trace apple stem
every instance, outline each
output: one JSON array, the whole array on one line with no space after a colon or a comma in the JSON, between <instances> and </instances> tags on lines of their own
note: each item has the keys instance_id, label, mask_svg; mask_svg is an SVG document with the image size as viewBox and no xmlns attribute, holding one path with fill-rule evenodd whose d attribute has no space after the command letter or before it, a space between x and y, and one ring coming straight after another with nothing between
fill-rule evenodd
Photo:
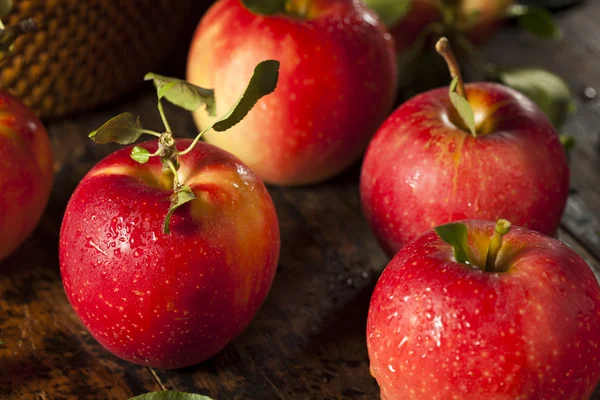
<instances>
[{"instance_id":1,"label":"apple stem","mask_svg":"<svg viewBox=\"0 0 600 400\"><path fill-rule=\"evenodd\" d=\"M142 133L148 134L157 137L161 138L161 134L155 131L144 129L139 129L138 131Z\"/></svg>"},{"instance_id":2,"label":"apple stem","mask_svg":"<svg viewBox=\"0 0 600 400\"><path fill-rule=\"evenodd\" d=\"M466 99L467 98L465 89L464 82L459 65L452 49L449 40L445 37L443 37L438 40L435 47L437 52L443 57L446 62L448 66L451 77L457 79L457 83L456 92L462 97Z\"/></svg>"},{"instance_id":3,"label":"apple stem","mask_svg":"<svg viewBox=\"0 0 600 400\"><path fill-rule=\"evenodd\" d=\"M167 119L166 118L162 103L160 99L158 101L158 109L162 120L165 127L166 131L171 132L173 132L172 131L169 124Z\"/></svg>"},{"instance_id":4,"label":"apple stem","mask_svg":"<svg viewBox=\"0 0 600 400\"><path fill-rule=\"evenodd\" d=\"M496 262L498 254L502 246L503 236L509 232L511 227L511 223L504 219L499 219L496 223L495 227L494 232L491 238L486 259L485 271L494 272L498 272Z\"/></svg>"},{"instance_id":5,"label":"apple stem","mask_svg":"<svg viewBox=\"0 0 600 400\"><path fill-rule=\"evenodd\" d=\"M310 0L288 0L285 6L286 12L292 14L296 15L300 17L307 17L310 5Z\"/></svg>"}]
</instances>

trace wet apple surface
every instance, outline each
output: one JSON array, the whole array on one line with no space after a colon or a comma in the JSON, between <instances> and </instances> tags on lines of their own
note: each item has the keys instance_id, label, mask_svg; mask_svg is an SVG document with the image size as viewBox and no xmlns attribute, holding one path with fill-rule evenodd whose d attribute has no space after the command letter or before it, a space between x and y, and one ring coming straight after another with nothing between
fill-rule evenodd
<instances>
[{"instance_id":1,"label":"wet apple surface","mask_svg":"<svg viewBox=\"0 0 600 400\"><path fill-rule=\"evenodd\" d=\"M377 284L371 302L367 327L367 338L372 373L380 385L383 399L552 399L588 399L600 378L600 288L590 268L580 256L559 241L522 228L514 228L506 235L497 259L498 271L485 271L478 267L484 265L494 227L493 222L465 221L468 232L469 253L472 265L457 262L450 246L431 230L409 243L392 259Z\"/></svg>"},{"instance_id":2,"label":"wet apple surface","mask_svg":"<svg viewBox=\"0 0 600 400\"><path fill-rule=\"evenodd\" d=\"M64 286L75 311L95 338L114 353L130 361L165 368L183 367L197 363L213 355L246 327L266 297L276 270L280 246L278 224L271 198L260 180L236 158L208 144L198 144L194 150L180 159L179 181L195 190L196 198L172 216L170 234L163 233L163 224L173 190L173 181L156 158L141 166L130 158L130 148L119 150L96 165L84 178L75 191L67 207L60 237L60 263ZM141 143L152 152L156 151L157 141ZM186 148L191 140L179 140L176 147Z\"/></svg>"},{"instance_id":3,"label":"wet apple surface","mask_svg":"<svg viewBox=\"0 0 600 400\"><path fill-rule=\"evenodd\" d=\"M61 282L58 259L59 230L66 205L76 186L94 165L115 150L115 146L95 144L86 136L110 117L126 110L141 117L145 127L158 127L162 122L156 112L156 94L148 84L117 102L81 116L45 122L53 143L55 183L48 207L37 229L14 253L3 261L0 270L0 399L46 399L79 398L94 400L123 400L147 392L165 389L204 394L216 399L238 400L325 399L363 400L380 398L380 389L370 373L366 342L367 310L376 282L389 260L378 245L362 213L358 187L360 165L356 164L346 173L317 185L298 188L268 187L280 220L281 244L280 263L269 295L246 330L216 355L195 366L177 370L154 368L131 363L113 355L91 336L72 309ZM600 2L584 0L577 8L556 12L556 17L565 34L563 42L540 41L511 26L505 27L488 45L486 52L493 63L508 60L516 66L546 66L567 79L575 90L589 86L600 89L600 58L595 41L600 35ZM571 191L557 237L580 254L600 277L600 186L598 140L597 132L600 119L598 100L577 97L577 112L570 117L564 130L576 136L577 142L569 157ZM189 112L164 105L174 131L180 135L197 132ZM183 65L178 69L175 57L162 73L184 77ZM190 42L186 42L174 53L182 64ZM600 387L590 399L600 400ZM199 20L199 16L189 16L194 26ZM189 209L183 205L180 210L185 216ZM168 208L168 199L160 207Z\"/></svg>"},{"instance_id":4,"label":"wet apple surface","mask_svg":"<svg viewBox=\"0 0 600 400\"><path fill-rule=\"evenodd\" d=\"M39 119L26 107L6 92L0 90L0 172L0 244L0 261L13 252L33 231L42 215L49 197L53 179L53 161L51 144L46 130Z\"/></svg>"},{"instance_id":5,"label":"wet apple surface","mask_svg":"<svg viewBox=\"0 0 600 400\"><path fill-rule=\"evenodd\" d=\"M556 231L566 202L569 188L569 171L565 154L556 131L538 107L523 95L502 85L490 83L466 84L467 95L474 112L477 137L472 136L462 128L448 96L447 88L436 89L417 96L403 104L384 122L370 144L365 157L361 174L361 198L366 217L378 239L388 254L392 256L404 245L425 231L443 223L467 218L490 220L507 218L515 225L522 226L550 235Z\"/></svg>"}]
</instances>

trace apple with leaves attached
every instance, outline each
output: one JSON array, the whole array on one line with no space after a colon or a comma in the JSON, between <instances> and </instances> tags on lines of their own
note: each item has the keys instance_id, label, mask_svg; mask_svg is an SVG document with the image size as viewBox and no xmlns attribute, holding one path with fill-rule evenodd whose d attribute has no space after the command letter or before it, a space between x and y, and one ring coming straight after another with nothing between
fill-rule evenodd
<instances>
[{"instance_id":1,"label":"apple with leaves attached","mask_svg":"<svg viewBox=\"0 0 600 400\"><path fill-rule=\"evenodd\" d=\"M340 172L360 157L373 134L393 106L396 84L396 67L392 41L385 28L373 12L356 0L218 0L205 15L199 25L192 42L188 58L187 77L191 83L214 88L217 94L217 109L227 109L235 101L251 71L247 66L265 58L279 59L281 63L281 75L277 92L261 101L245 120L224 135L208 133L205 140L235 154L267 182L282 185L308 184L324 180ZM214 118L200 111L194 114L198 127L205 128Z\"/></svg>"},{"instance_id":2,"label":"apple with leaves attached","mask_svg":"<svg viewBox=\"0 0 600 400\"><path fill-rule=\"evenodd\" d=\"M511 231L509 222L502 220L496 222L468 220L438 227L423 234L403 248L389 263L375 287L368 314L367 340L371 372L378 382L383 400L404 399L423 400L446 399L495 400L516 399L542 400L589 399L600 378L600 288L590 268L578 254L557 240L523 228L514 227Z\"/></svg>"},{"instance_id":3,"label":"apple with leaves attached","mask_svg":"<svg viewBox=\"0 0 600 400\"><path fill-rule=\"evenodd\" d=\"M566 156L557 133L542 111L531 101L517 91L496 83L474 83L463 86L458 67L445 37L438 42L438 47L448 59L454 79L449 92L447 88L435 89L416 96L403 104L384 122L368 147L362 168L360 188L363 209L372 229L388 255L392 256L405 244L427 230L444 223L464 219L494 220L504 217L517 225L526 227L548 235L554 234L559 224L566 202L569 186L569 172Z\"/></svg>"},{"instance_id":4,"label":"apple with leaves attached","mask_svg":"<svg viewBox=\"0 0 600 400\"><path fill-rule=\"evenodd\" d=\"M198 363L218 352L248 325L267 295L276 271L280 246L278 221L271 198L262 181L236 157L211 145L197 142L207 130L223 131L239 122L259 99L275 89L279 64L276 60L259 63L244 96L232 109L192 140L174 140L160 100L165 99L191 111L203 105L204 112L215 113L213 91L191 85L184 81L152 74L146 76L154 81L158 92L160 113L165 125L165 132L161 133L141 128L139 118L127 113L115 117L89 136L98 143L116 142L122 144L134 143L142 134L158 136L156 140L118 150L99 162L81 181L69 201L61 228L59 249L61 273L66 293L77 315L95 338L115 355L135 363L164 368L179 368Z\"/></svg>"}]
</instances>

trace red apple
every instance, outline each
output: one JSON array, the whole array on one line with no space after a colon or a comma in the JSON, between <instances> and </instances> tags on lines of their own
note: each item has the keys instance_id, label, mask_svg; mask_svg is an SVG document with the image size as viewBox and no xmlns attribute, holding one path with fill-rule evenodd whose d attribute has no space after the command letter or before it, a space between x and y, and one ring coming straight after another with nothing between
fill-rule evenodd
<instances>
[{"instance_id":1,"label":"red apple","mask_svg":"<svg viewBox=\"0 0 600 400\"><path fill-rule=\"evenodd\" d=\"M46 206L51 190L53 178L53 160L51 143L44 127L38 118L27 108L17 100L4 91L0 91L0 158L0 261L11 253L31 234L37 224Z\"/></svg>"},{"instance_id":2,"label":"red apple","mask_svg":"<svg viewBox=\"0 0 600 400\"><path fill-rule=\"evenodd\" d=\"M178 368L195 364L217 353L247 326L266 297L275 274L280 248L278 221L272 201L263 183L235 157L209 144L198 143L191 152L180 156L179 181L192 189L197 198L177 209L170 222L170 234L163 234L163 224L173 192L173 177L163 173L160 159L154 156L144 165L130 159L131 147L116 151L97 164L81 181L68 203L60 234L60 265L65 290L76 313L95 338L112 353L131 362L163 368ZM157 151L157 140L141 144L151 152ZM177 140L178 149L187 147L191 140Z\"/></svg>"},{"instance_id":3,"label":"red apple","mask_svg":"<svg viewBox=\"0 0 600 400\"><path fill-rule=\"evenodd\" d=\"M443 20L443 10L435 0L412 0L406 15L399 19L389 27L390 32L394 39L396 52L400 54L410 49L426 28L433 23L441 23ZM379 0L365 0L367 5L375 4ZM394 2L399 0L388 0Z\"/></svg>"},{"instance_id":4,"label":"red apple","mask_svg":"<svg viewBox=\"0 0 600 400\"><path fill-rule=\"evenodd\" d=\"M457 26L462 30L467 37L473 44L481 46L490 39L493 35L503 24L507 18L507 11L511 5L516 1L512 0L460 0L458 7L458 13Z\"/></svg>"},{"instance_id":5,"label":"red apple","mask_svg":"<svg viewBox=\"0 0 600 400\"><path fill-rule=\"evenodd\" d=\"M556 131L543 113L532 101L513 89L495 83L475 83L466 85L467 98L473 110L478 134L474 137L461 128L461 121L450 101L447 88L436 89L416 96L400 106L382 125L370 144L364 159L360 186L363 209L372 229L386 252L391 256L407 243L428 229L447 222L463 219L509 219L512 223L550 235L556 231L567 199L569 183L569 172L565 154Z\"/></svg>"},{"instance_id":6,"label":"red apple","mask_svg":"<svg viewBox=\"0 0 600 400\"><path fill-rule=\"evenodd\" d=\"M506 19L506 12L515 0L462 0L451 2L446 2L438 0L411 0L405 15L390 23L389 29L395 41L397 53L402 53L411 48L421 35L439 35L446 34L450 36L463 35L476 45L482 45L493 35ZM381 13L385 13L390 8L410 0L366 0L365 3ZM381 18L388 18L385 14Z\"/></svg>"},{"instance_id":7,"label":"red apple","mask_svg":"<svg viewBox=\"0 0 600 400\"><path fill-rule=\"evenodd\" d=\"M262 59L278 59L281 63L278 91L261 100L243 121L226 133L209 132L205 137L207 141L235 154L267 182L284 185L307 184L323 180L337 174L359 158L376 129L386 116L393 104L396 85L396 70L392 39L375 15L360 2L352 0L322 0L288 1L288 11L267 16L255 14L244 7L239 0L218 0L204 17L194 36L188 59L187 78L191 83L215 89L218 112L228 109L242 92L255 64ZM206 127L213 119L201 110L193 114L199 127Z\"/></svg>"},{"instance_id":8,"label":"red apple","mask_svg":"<svg viewBox=\"0 0 600 400\"><path fill-rule=\"evenodd\" d=\"M381 399L442 399L481 400L535 399L544 400L589 399L600 377L600 288L588 265L572 250L558 241L527 229L515 228L500 241L499 252L491 270L484 270L494 223L481 221L465 221L471 265L457 262L452 247L431 230L411 242L396 255L384 271L374 290L368 315L367 340L371 370L381 389Z\"/></svg>"}]
</instances>

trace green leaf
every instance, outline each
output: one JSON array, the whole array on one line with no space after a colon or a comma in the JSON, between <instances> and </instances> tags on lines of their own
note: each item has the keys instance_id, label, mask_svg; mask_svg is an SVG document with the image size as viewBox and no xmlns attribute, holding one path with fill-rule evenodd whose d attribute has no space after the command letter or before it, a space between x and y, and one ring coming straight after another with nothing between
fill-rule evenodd
<instances>
[{"instance_id":1,"label":"green leaf","mask_svg":"<svg viewBox=\"0 0 600 400\"><path fill-rule=\"evenodd\" d=\"M144 148L139 146L135 146L132 150L130 155L132 159L142 164L147 163L149 159L151 154L148 150Z\"/></svg>"},{"instance_id":2,"label":"green leaf","mask_svg":"<svg viewBox=\"0 0 600 400\"><path fill-rule=\"evenodd\" d=\"M154 392L148 393L131 398L130 400L214 400L207 396L196 394L182 392L168 391L162 391L160 392Z\"/></svg>"},{"instance_id":3,"label":"green leaf","mask_svg":"<svg viewBox=\"0 0 600 400\"><path fill-rule=\"evenodd\" d=\"M179 188L171 197L171 203L170 208L166 216L164 222L163 231L166 235L170 233L170 229L169 227L171 218L176 209L189 202L195 199L195 195L189 186L185 185Z\"/></svg>"},{"instance_id":4,"label":"green leaf","mask_svg":"<svg viewBox=\"0 0 600 400\"><path fill-rule=\"evenodd\" d=\"M576 143L576 141L574 137L570 135L566 134L561 134L560 136L560 140L567 154L575 147Z\"/></svg>"},{"instance_id":5,"label":"green leaf","mask_svg":"<svg viewBox=\"0 0 600 400\"><path fill-rule=\"evenodd\" d=\"M277 85L279 74L280 61L272 60L267 60L258 64L255 69L252 77L246 90L233 107L224 115L214 122L212 128L216 131L224 131L235 125L243 119L258 101L262 97L274 91Z\"/></svg>"},{"instance_id":6,"label":"green leaf","mask_svg":"<svg viewBox=\"0 0 600 400\"><path fill-rule=\"evenodd\" d=\"M286 0L242 0L242 4L253 13L266 16L275 14L286 11Z\"/></svg>"},{"instance_id":7,"label":"green leaf","mask_svg":"<svg viewBox=\"0 0 600 400\"><path fill-rule=\"evenodd\" d=\"M435 231L442 240L452 246L454 252L454 256L457 262L467 264L471 264L468 254L468 235L466 226L462 223L448 223L435 228Z\"/></svg>"},{"instance_id":8,"label":"green leaf","mask_svg":"<svg viewBox=\"0 0 600 400\"><path fill-rule=\"evenodd\" d=\"M97 130L90 133L89 136L94 142L102 144L109 143L117 143L126 145L135 142L143 133L139 118L130 113L125 112L109 120Z\"/></svg>"},{"instance_id":9,"label":"green leaf","mask_svg":"<svg viewBox=\"0 0 600 400\"><path fill-rule=\"evenodd\" d=\"M11 0L0 0L0 18L3 18L7 16L10 12L13 6L13 1Z\"/></svg>"},{"instance_id":10,"label":"green leaf","mask_svg":"<svg viewBox=\"0 0 600 400\"><path fill-rule=\"evenodd\" d=\"M215 116L215 101L214 90L210 89L206 89L189 83L184 80L164 76L150 72L145 75L144 80L153 80L155 86L157 90L159 100L163 98L176 105L189 111L196 111L202 104L206 104L206 109L209 115Z\"/></svg>"},{"instance_id":11,"label":"green leaf","mask_svg":"<svg viewBox=\"0 0 600 400\"><path fill-rule=\"evenodd\" d=\"M559 128L565 121L570 113L574 112L575 104L571 92L567 84L558 76L548 71L542 69L528 68L501 71L499 76L502 83L513 88L527 96L540 107L555 127Z\"/></svg>"},{"instance_id":12,"label":"green leaf","mask_svg":"<svg viewBox=\"0 0 600 400\"><path fill-rule=\"evenodd\" d=\"M531 33L543 38L554 39L558 39L563 35L556 24L551 13L546 9L538 7L534 7L519 5L513 5L508 10L508 16L518 18L518 22L521 27Z\"/></svg>"},{"instance_id":13,"label":"green leaf","mask_svg":"<svg viewBox=\"0 0 600 400\"><path fill-rule=\"evenodd\" d=\"M394 25L398 21L405 17L410 9L413 0L366 0L365 3L376 12L384 24L389 27Z\"/></svg>"},{"instance_id":14,"label":"green leaf","mask_svg":"<svg viewBox=\"0 0 600 400\"><path fill-rule=\"evenodd\" d=\"M454 78L450 84L449 93L450 98L451 102L458 113L473 136L476 136L476 130L474 113L469 103L466 99L455 92L458 82L458 78Z\"/></svg>"}]
</instances>

